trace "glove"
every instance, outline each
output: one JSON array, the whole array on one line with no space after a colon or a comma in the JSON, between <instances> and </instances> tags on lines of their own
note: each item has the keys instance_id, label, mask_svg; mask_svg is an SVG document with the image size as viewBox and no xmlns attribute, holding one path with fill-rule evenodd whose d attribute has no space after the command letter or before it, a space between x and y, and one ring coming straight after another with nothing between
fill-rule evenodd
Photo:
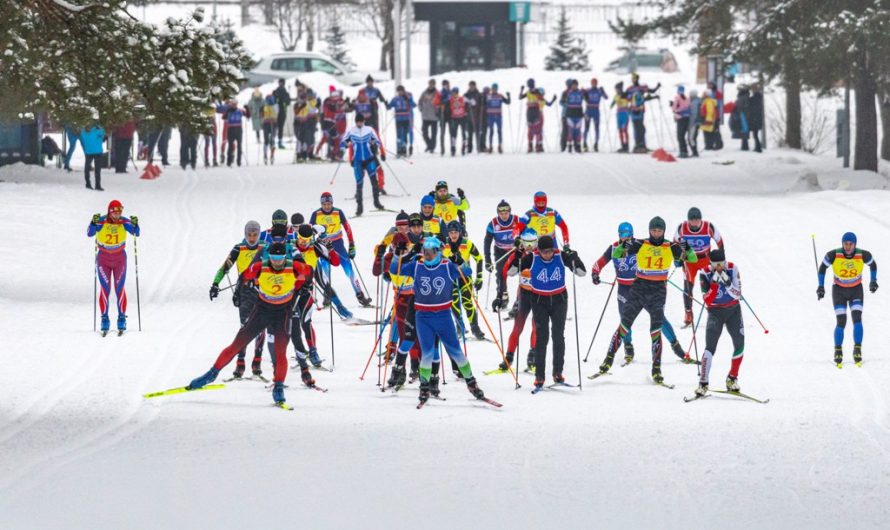
<instances>
[{"instance_id":1,"label":"glove","mask_svg":"<svg viewBox=\"0 0 890 530\"><path fill-rule=\"evenodd\" d=\"M485 270L488 272L493 272L494 270L494 266L490 260L486 260L485 263Z\"/></svg>"},{"instance_id":2,"label":"glove","mask_svg":"<svg viewBox=\"0 0 890 530\"><path fill-rule=\"evenodd\" d=\"M458 196L460 199L464 199L465 198L465 194L463 190L461 188L457 188L457 192Z\"/></svg>"},{"instance_id":3,"label":"glove","mask_svg":"<svg viewBox=\"0 0 890 530\"><path fill-rule=\"evenodd\" d=\"M383 257L384 253L385 255L386 247L383 245L378 245L376 248L376 256L379 258Z\"/></svg>"},{"instance_id":4,"label":"glove","mask_svg":"<svg viewBox=\"0 0 890 530\"><path fill-rule=\"evenodd\" d=\"M459 266L463 264L464 262L463 258L462 257L459 252L454 252L450 258L452 262Z\"/></svg>"},{"instance_id":5,"label":"glove","mask_svg":"<svg viewBox=\"0 0 890 530\"><path fill-rule=\"evenodd\" d=\"M876 291L878 288L879 287L876 281L871 281L869 285L869 291L872 293L876 292Z\"/></svg>"},{"instance_id":6,"label":"glove","mask_svg":"<svg viewBox=\"0 0 890 530\"><path fill-rule=\"evenodd\" d=\"M428 194L428 196L436 198L435 197L435 191L430 191Z\"/></svg>"},{"instance_id":7,"label":"glove","mask_svg":"<svg viewBox=\"0 0 890 530\"><path fill-rule=\"evenodd\" d=\"M477 276L477 277L474 284L476 291L480 291L482 289L483 285L483 279L481 276Z\"/></svg>"},{"instance_id":8,"label":"glove","mask_svg":"<svg viewBox=\"0 0 890 530\"><path fill-rule=\"evenodd\" d=\"M506 95L509 99L511 95L509 91L507 91L506 94Z\"/></svg>"},{"instance_id":9,"label":"glove","mask_svg":"<svg viewBox=\"0 0 890 530\"><path fill-rule=\"evenodd\" d=\"M236 291L233 294L232 302L235 307L239 307L240 305L240 293Z\"/></svg>"},{"instance_id":10,"label":"glove","mask_svg":"<svg viewBox=\"0 0 890 530\"><path fill-rule=\"evenodd\" d=\"M595 285L599 285L601 282L600 278L598 273L594 271L595 272L591 272L591 276L592 282Z\"/></svg>"},{"instance_id":11,"label":"glove","mask_svg":"<svg viewBox=\"0 0 890 530\"><path fill-rule=\"evenodd\" d=\"M500 296L499 297L498 295L492 303L492 310L496 312L499 312L502 307L502 300Z\"/></svg>"},{"instance_id":12,"label":"glove","mask_svg":"<svg viewBox=\"0 0 890 530\"><path fill-rule=\"evenodd\" d=\"M354 259L356 254L356 248L354 243L350 243L348 251L348 255L350 259Z\"/></svg>"},{"instance_id":13,"label":"glove","mask_svg":"<svg viewBox=\"0 0 890 530\"><path fill-rule=\"evenodd\" d=\"M682 251L685 252L688 250L688 242L684 239L680 238L682 239L679 239L678 244Z\"/></svg>"},{"instance_id":14,"label":"glove","mask_svg":"<svg viewBox=\"0 0 890 530\"><path fill-rule=\"evenodd\" d=\"M133 226L138 226L138 217L134 215L130 217L130 221Z\"/></svg>"},{"instance_id":15,"label":"glove","mask_svg":"<svg viewBox=\"0 0 890 530\"><path fill-rule=\"evenodd\" d=\"M329 251L329 253L333 251L334 249L333 241L330 240L326 238L321 240L321 242L325 248Z\"/></svg>"},{"instance_id":16,"label":"glove","mask_svg":"<svg viewBox=\"0 0 890 530\"><path fill-rule=\"evenodd\" d=\"M404 252L407 248L407 244L405 241L401 241L396 245L396 250L400 253Z\"/></svg>"},{"instance_id":17,"label":"glove","mask_svg":"<svg viewBox=\"0 0 890 530\"><path fill-rule=\"evenodd\" d=\"M715 281L719 284L723 286L728 286L731 282L728 274L724 271L719 271L714 273L713 277Z\"/></svg>"},{"instance_id":18,"label":"glove","mask_svg":"<svg viewBox=\"0 0 890 530\"><path fill-rule=\"evenodd\" d=\"M681 260L674 260L674 266L677 268L682 268L683 265Z\"/></svg>"},{"instance_id":19,"label":"glove","mask_svg":"<svg viewBox=\"0 0 890 530\"><path fill-rule=\"evenodd\" d=\"M386 160L386 153L384 152L380 154L380 156L381 160L385 162Z\"/></svg>"},{"instance_id":20,"label":"glove","mask_svg":"<svg viewBox=\"0 0 890 530\"><path fill-rule=\"evenodd\" d=\"M514 238L513 244L514 248L519 248L521 243L521 240L519 236L518 236Z\"/></svg>"},{"instance_id":21,"label":"glove","mask_svg":"<svg viewBox=\"0 0 890 530\"><path fill-rule=\"evenodd\" d=\"M564 244L562 253L564 254L568 254L572 253L572 249L571 249L569 244L567 243L565 244Z\"/></svg>"},{"instance_id":22,"label":"glove","mask_svg":"<svg viewBox=\"0 0 890 530\"><path fill-rule=\"evenodd\" d=\"M217 297L220 291L219 286L217 283L213 283L210 289L209 296L211 301Z\"/></svg>"},{"instance_id":23,"label":"glove","mask_svg":"<svg viewBox=\"0 0 890 530\"><path fill-rule=\"evenodd\" d=\"M384 271L384 273L382 275L384 280L388 282L391 282L391 276L389 272L390 271Z\"/></svg>"},{"instance_id":24,"label":"glove","mask_svg":"<svg viewBox=\"0 0 890 530\"><path fill-rule=\"evenodd\" d=\"M100 214L97 213L93 215L92 220L92 224L98 224L100 221Z\"/></svg>"},{"instance_id":25,"label":"glove","mask_svg":"<svg viewBox=\"0 0 890 530\"><path fill-rule=\"evenodd\" d=\"M825 294L825 290L823 286L819 286L816 292L817 296L817 300L821 300L824 296Z\"/></svg>"}]
</instances>

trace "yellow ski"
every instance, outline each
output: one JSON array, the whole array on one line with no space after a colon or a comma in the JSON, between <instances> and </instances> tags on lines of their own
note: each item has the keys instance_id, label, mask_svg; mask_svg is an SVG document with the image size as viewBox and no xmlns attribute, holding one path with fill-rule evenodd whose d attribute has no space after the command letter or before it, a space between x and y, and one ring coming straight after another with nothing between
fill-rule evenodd
<instances>
[{"instance_id":1,"label":"yellow ski","mask_svg":"<svg viewBox=\"0 0 890 530\"><path fill-rule=\"evenodd\" d=\"M142 396L145 398L150 398L178 394L188 392L221 389L226 386L223 384L211 384L197 389L191 390L186 387L181 387L145 394Z\"/></svg>"}]
</instances>

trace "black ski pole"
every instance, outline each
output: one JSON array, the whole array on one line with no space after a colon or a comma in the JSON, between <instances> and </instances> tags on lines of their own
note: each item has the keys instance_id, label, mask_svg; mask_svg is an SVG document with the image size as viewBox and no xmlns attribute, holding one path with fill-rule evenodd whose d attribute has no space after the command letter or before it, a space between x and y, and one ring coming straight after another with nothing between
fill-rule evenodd
<instances>
[{"instance_id":1,"label":"black ski pole","mask_svg":"<svg viewBox=\"0 0 890 530\"><path fill-rule=\"evenodd\" d=\"M350 258L354 269L356 272L360 280L364 295L368 297L370 293L367 289L359 268L358 267L354 259L355 258Z\"/></svg>"},{"instance_id":2,"label":"black ski pole","mask_svg":"<svg viewBox=\"0 0 890 530\"><path fill-rule=\"evenodd\" d=\"M572 275L573 285L573 292L572 294L574 310L574 316L576 336L576 348L578 365L579 385L578 383L579 391L583 390L582 383L583 380L581 372L579 328L578 319L577 302L576 291L576 281L574 271Z\"/></svg>"},{"instance_id":3,"label":"black ski pole","mask_svg":"<svg viewBox=\"0 0 890 530\"><path fill-rule=\"evenodd\" d=\"M137 304L137 309L138 329L141 333L141 315L140 296L138 266L138 250L137 243L138 237L134 237L133 241L134 251L135 275L136 282Z\"/></svg>"},{"instance_id":4,"label":"black ski pole","mask_svg":"<svg viewBox=\"0 0 890 530\"><path fill-rule=\"evenodd\" d=\"M329 306L330 322L331 344L331 371L335 370L335 348L334 343L333 316L333 302Z\"/></svg>"},{"instance_id":5,"label":"black ski pole","mask_svg":"<svg viewBox=\"0 0 890 530\"><path fill-rule=\"evenodd\" d=\"M96 242L94 253L94 265L93 269L94 283L94 308L93 331L96 332L97 330L97 295L98 259L98 245Z\"/></svg>"},{"instance_id":6,"label":"black ski pole","mask_svg":"<svg viewBox=\"0 0 890 530\"><path fill-rule=\"evenodd\" d=\"M818 274L819 264L817 253L815 239L815 234L811 234L813 251L814 259L815 266Z\"/></svg>"},{"instance_id":7,"label":"black ski pole","mask_svg":"<svg viewBox=\"0 0 890 530\"><path fill-rule=\"evenodd\" d=\"M405 187L402 182L398 177L386 160L383 160L383 162L386 166L390 173L395 179L407 196L408 196L412 195L410 193Z\"/></svg>"},{"instance_id":8,"label":"black ski pole","mask_svg":"<svg viewBox=\"0 0 890 530\"><path fill-rule=\"evenodd\" d=\"M586 363L588 359L590 353L603 318L616 283L617 283L617 278L613 282L609 292L600 317L593 336L590 343L589 347L585 356L584 361Z\"/></svg>"}]
</instances>

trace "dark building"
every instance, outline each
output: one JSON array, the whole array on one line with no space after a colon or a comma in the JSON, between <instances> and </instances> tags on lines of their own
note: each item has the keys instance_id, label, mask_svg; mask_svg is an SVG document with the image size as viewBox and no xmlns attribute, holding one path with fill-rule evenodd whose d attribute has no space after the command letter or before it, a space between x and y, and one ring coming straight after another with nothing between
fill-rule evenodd
<instances>
[{"instance_id":1,"label":"dark building","mask_svg":"<svg viewBox=\"0 0 890 530\"><path fill-rule=\"evenodd\" d=\"M39 123L35 120L0 120L0 166L21 162L28 164L41 164L39 134Z\"/></svg>"},{"instance_id":2,"label":"dark building","mask_svg":"<svg viewBox=\"0 0 890 530\"><path fill-rule=\"evenodd\" d=\"M517 4L530 4L526 2L492 1L462 1L414 0L414 20L429 21L430 49L430 74L433 75L448 71L473 70L490 70L517 66Z\"/></svg>"}]
</instances>

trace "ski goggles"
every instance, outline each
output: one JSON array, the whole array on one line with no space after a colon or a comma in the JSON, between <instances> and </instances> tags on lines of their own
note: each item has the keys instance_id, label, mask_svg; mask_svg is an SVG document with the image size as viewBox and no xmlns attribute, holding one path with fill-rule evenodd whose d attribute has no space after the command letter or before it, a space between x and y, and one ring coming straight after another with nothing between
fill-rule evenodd
<instances>
[{"instance_id":1,"label":"ski goggles","mask_svg":"<svg viewBox=\"0 0 890 530\"><path fill-rule=\"evenodd\" d=\"M114 207L109 210L109 213L122 213L123 208L118 206Z\"/></svg>"},{"instance_id":2,"label":"ski goggles","mask_svg":"<svg viewBox=\"0 0 890 530\"><path fill-rule=\"evenodd\" d=\"M273 219L272 221L272 225L287 225L288 222L287 219Z\"/></svg>"},{"instance_id":3,"label":"ski goggles","mask_svg":"<svg viewBox=\"0 0 890 530\"><path fill-rule=\"evenodd\" d=\"M286 254L270 254L270 259L276 261L281 261L285 259L286 258Z\"/></svg>"},{"instance_id":4,"label":"ski goggles","mask_svg":"<svg viewBox=\"0 0 890 530\"><path fill-rule=\"evenodd\" d=\"M509 207L498 207L497 212L500 213L509 213L511 212L511 208Z\"/></svg>"}]
</instances>

